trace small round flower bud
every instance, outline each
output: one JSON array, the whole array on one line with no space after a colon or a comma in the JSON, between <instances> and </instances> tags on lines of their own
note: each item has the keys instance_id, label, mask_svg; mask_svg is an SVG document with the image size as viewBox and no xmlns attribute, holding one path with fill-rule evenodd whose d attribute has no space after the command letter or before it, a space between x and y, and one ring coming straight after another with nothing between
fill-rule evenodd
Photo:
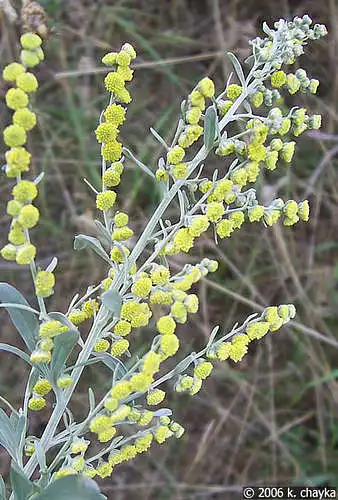
<instances>
[{"instance_id":1,"label":"small round flower bud","mask_svg":"<svg viewBox=\"0 0 338 500\"><path fill-rule=\"evenodd\" d=\"M14 62L4 67L2 74L4 80L11 82L15 82L18 76L23 73L25 72L25 70L24 66L16 62Z\"/></svg>"},{"instance_id":2,"label":"small round flower bud","mask_svg":"<svg viewBox=\"0 0 338 500\"><path fill-rule=\"evenodd\" d=\"M21 45L24 49L31 50L37 49L37 48L41 46L42 42L42 39L36 34L29 32L24 34L20 37L20 41Z\"/></svg>"},{"instance_id":3,"label":"small round flower bud","mask_svg":"<svg viewBox=\"0 0 338 500\"><path fill-rule=\"evenodd\" d=\"M121 340L119 340L113 343L111 350L111 354L114 356L120 356L126 352L128 350L129 346L129 341L125 339Z\"/></svg>"},{"instance_id":4,"label":"small round flower bud","mask_svg":"<svg viewBox=\"0 0 338 500\"><path fill-rule=\"evenodd\" d=\"M230 237L231 233L233 232L234 226L233 221L229 219L224 219L218 223L216 227L216 231L219 237L222 239L226 237Z\"/></svg>"},{"instance_id":5,"label":"small round flower bud","mask_svg":"<svg viewBox=\"0 0 338 500\"><path fill-rule=\"evenodd\" d=\"M94 347L94 351L97 352L105 352L109 349L110 345L109 341L105 339L100 339L102 340L97 341Z\"/></svg>"},{"instance_id":6,"label":"small round flower bud","mask_svg":"<svg viewBox=\"0 0 338 500\"><path fill-rule=\"evenodd\" d=\"M46 402L44 398L42 397L32 397L29 401L28 406L30 410L34 411L38 411L42 409L46 406Z\"/></svg>"},{"instance_id":7,"label":"small round flower bud","mask_svg":"<svg viewBox=\"0 0 338 500\"><path fill-rule=\"evenodd\" d=\"M19 88L12 88L7 91L5 98L8 107L14 110L18 110L18 109L27 107L28 101L28 97L26 93L22 90Z\"/></svg>"},{"instance_id":8,"label":"small round flower bud","mask_svg":"<svg viewBox=\"0 0 338 500\"><path fill-rule=\"evenodd\" d=\"M16 260L17 264L23 265L30 264L34 259L36 255L36 249L34 245L30 244L25 244L18 250L16 256Z\"/></svg>"},{"instance_id":9,"label":"small round flower bud","mask_svg":"<svg viewBox=\"0 0 338 500\"><path fill-rule=\"evenodd\" d=\"M29 72L24 72L26 73L22 73L17 77L16 81L17 87L23 91L28 93L36 91L38 87L38 82L34 74Z\"/></svg>"},{"instance_id":10,"label":"small round flower bud","mask_svg":"<svg viewBox=\"0 0 338 500\"><path fill-rule=\"evenodd\" d=\"M50 383L47 379L40 379L33 387L33 392L38 395L40 396L44 396L48 394L51 390L52 389L52 385Z\"/></svg>"},{"instance_id":11,"label":"small round flower bud","mask_svg":"<svg viewBox=\"0 0 338 500\"><path fill-rule=\"evenodd\" d=\"M15 261L16 259L17 250L15 245L10 244L6 244L1 250L1 256L6 260L11 261Z\"/></svg>"},{"instance_id":12,"label":"small round flower bud","mask_svg":"<svg viewBox=\"0 0 338 500\"><path fill-rule=\"evenodd\" d=\"M230 84L226 90L226 95L229 99L234 100L238 98L242 93L242 87L236 84Z\"/></svg>"},{"instance_id":13,"label":"small round flower bud","mask_svg":"<svg viewBox=\"0 0 338 500\"><path fill-rule=\"evenodd\" d=\"M165 392L159 389L155 389L150 391L149 391L147 395L147 401L148 405L153 406L155 406L161 403L165 397Z\"/></svg>"},{"instance_id":14,"label":"small round flower bud","mask_svg":"<svg viewBox=\"0 0 338 500\"><path fill-rule=\"evenodd\" d=\"M206 77L199 82L199 83L197 87L199 92L206 98L210 98L214 96L215 92L215 87L214 83L210 78Z\"/></svg>"},{"instance_id":15,"label":"small round flower bud","mask_svg":"<svg viewBox=\"0 0 338 500\"><path fill-rule=\"evenodd\" d=\"M50 351L38 350L34 351L33 351L30 357L31 362L34 364L45 363L49 363L51 360L51 355Z\"/></svg>"},{"instance_id":16,"label":"small round flower bud","mask_svg":"<svg viewBox=\"0 0 338 500\"><path fill-rule=\"evenodd\" d=\"M122 144L115 139L107 143L104 143L101 149L102 156L104 160L114 162L118 161L121 157L122 153Z\"/></svg>"},{"instance_id":17,"label":"small round flower bud","mask_svg":"<svg viewBox=\"0 0 338 500\"><path fill-rule=\"evenodd\" d=\"M200 361L196 366L194 370L194 377L204 380L205 379L209 376L213 368L213 367L212 363L205 361Z\"/></svg>"},{"instance_id":18,"label":"small round flower bud","mask_svg":"<svg viewBox=\"0 0 338 500\"><path fill-rule=\"evenodd\" d=\"M65 375L67 374L63 375L57 379L57 384L58 388L63 389L63 390L67 389L72 385L73 381L72 377L69 375Z\"/></svg>"},{"instance_id":19,"label":"small round flower bud","mask_svg":"<svg viewBox=\"0 0 338 500\"><path fill-rule=\"evenodd\" d=\"M96 206L99 210L106 211L112 208L115 203L116 199L116 193L113 191L106 191L98 194L96 200Z\"/></svg>"},{"instance_id":20,"label":"small round flower bud","mask_svg":"<svg viewBox=\"0 0 338 500\"><path fill-rule=\"evenodd\" d=\"M3 134L4 141L7 146L16 148L25 144L27 139L26 132L24 128L18 125L14 124L15 125L10 125L4 129Z\"/></svg>"},{"instance_id":21,"label":"small round flower bud","mask_svg":"<svg viewBox=\"0 0 338 500\"><path fill-rule=\"evenodd\" d=\"M28 131L34 128L36 124L36 115L27 108L22 108L15 111L15 112L13 116L13 123L21 127L26 131Z\"/></svg>"},{"instance_id":22,"label":"small round flower bud","mask_svg":"<svg viewBox=\"0 0 338 500\"><path fill-rule=\"evenodd\" d=\"M172 334L174 333L176 328L176 324L172 317L170 316L163 316L157 321L156 325L159 332L164 335Z\"/></svg>"},{"instance_id":23,"label":"small round flower bud","mask_svg":"<svg viewBox=\"0 0 338 500\"><path fill-rule=\"evenodd\" d=\"M122 212L119 212L115 214L114 218L114 222L115 226L119 228L127 225L129 221L129 218L127 214Z\"/></svg>"},{"instance_id":24,"label":"small round flower bud","mask_svg":"<svg viewBox=\"0 0 338 500\"><path fill-rule=\"evenodd\" d=\"M31 229L32 228L36 225L39 219L39 211L36 207L31 204L28 204L21 209L18 219L19 222L23 228Z\"/></svg>"}]
</instances>

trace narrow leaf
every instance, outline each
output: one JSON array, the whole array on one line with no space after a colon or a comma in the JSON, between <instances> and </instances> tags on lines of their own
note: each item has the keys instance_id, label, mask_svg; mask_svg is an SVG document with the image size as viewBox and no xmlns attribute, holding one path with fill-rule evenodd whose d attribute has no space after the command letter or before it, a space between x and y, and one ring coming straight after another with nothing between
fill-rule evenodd
<instances>
[{"instance_id":1,"label":"narrow leaf","mask_svg":"<svg viewBox=\"0 0 338 500\"><path fill-rule=\"evenodd\" d=\"M121 372L121 376L118 378L122 378L128 371L127 368L122 361L121 361L117 358L110 355L106 353L93 353L93 354L98 361L100 361L106 365L114 374L114 376L117 372Z\"/></svg>"},{"instance_id":2,"label":"narrow leaf","mask_svg":"<svg viewBox=\"0 0 338 500\"><path fill-rule=\"evenodd\" d=\"M204 121L204 144L207 151L210 151L214 147L215 143L217 128L218 123L216 109L211 105L206 111Z\"/></svg>"},{"instance_id":3,"label":"narrow leaf","mask_svg":"<svg viewBox=\"0 0 338 500\"><path fill-rule=\"evenodd\" d=\"M93 480L80 476L71 476L60 478L50 484L44 491L34 498L34 500L106 500L107 497L101 494L97 485Z\"/></svg>"},{"instance_id":4,"label":"narrow leaf","mask_svg":"<svg viewBox=\"0 0 338 500\"><path fill-rule=\"evenodd\" d=\"M155 175L154 174L146 165L136 158L130 150L126 148L123 148L123 152L125 155L127 157L132 160L146 173L151 177L154 179L155 179Z\"/></svg>"},{"instance_id":5,"label":"narrow leaf","mask_svg":"<svg viewBox=\"0 0 338 500\"><path fill-rule=\"evenodd\" d=\"M63 372L64 366L68 358L78 341L79 333L73 330L70 330L58 336L54 339L54 346L52 359L50 369L51 375L55 383L57 379L61 374Z\"/></svg>"},{"instance_id":6,"label":"narrow leaf","mask_svg":"<svg viewBox=\"0 0 338 500\"><path fill-rule=\"evenodd\" d=\"M23 472L18 470L12 462L10 476L11 484L15 500L27 500L33 491L34 485L26 476Z\"/></svg>"},{"instance_id":7,"label":"narrow leaf","mask_svg":"<svg viewBox=\"0 0 338 500\"><path fill-rule=\"evenodd\" d=\"M15 431L9 418L5 412L0 408L0 445L4 447L11 456L12 458L16 458L16 436Z\"/></svg>"},{"instance_id":8,"label":"narrow leaf","mask_svg":"<svg viewBox=\"0 0 338 500\"><path fill-rule=\"evenodd\" d=\"M99 237L102 242L102 244L106 246L110 249L111 247L112 239L111 241L111 236L107 229L106 228L99 220L95 219L94 222L97 228L99 235Z\"/></svg>"},{"instance_id":9,"label":"narrow leaf","mask_svg":"<svg viewBox=\"0 0 338 500\"><path fill-rule=\"evenodd\" d=\"M241 84L243 87L244 88L246 87L246 83L244 74L240 63L237 58L233 53L229 52L228 53L228 54L230 58L233 65L235 71L239 79Z\"/></svg>"},{"instance_id":10,"label":"narrow leaf","mask_svg":"<svg viewBox=\"0 0 338 500\"><path fill-rule=\"evenodd\" d=\"M51 272L53 272L55 269L58 263L58 261L57 257L53 257L53 258L49 265L47 266L46 271Z\"/></svg>"},{"instance_id":11,"label":"narrow leaf","mask_svg":"<svg viewBox=\"0 0 338 500\"><path fill-rule=\"evenodd\" d=\"M71 330L75 329L73 324L63 313L57 312L51 312L47 314L51 319L59 321L62 324L66 326Z\"/></svg>"},{"instance_id":12,"label":"narrow leaf","mask_svg":"<svg viewBox=\"0 0 338 500\"><path fill-rule=\"evenodd\" d=\"M110 263L110 260L107 254L99 240L93 237L82 234L75 236L74 243L74 249L77 250L81 250L86 248L90 248L98 255L103 259L108 262Z\"/></svg>"},{"instance_id":13,"label":"narrow leaf","mask_svg":"<svg viewBox=\"0 0 338 500\"><path fill-rule=\"evenodd\" d=\"M122 304L122 298L119 292L115 290L108 290L101 295L101 298L102 302L106 308L114 314L114 316L119 316Z\"/></svg>"},{"instance_id":14,"label":"narrow leaf","mask_svg":"<svg viewBox=\"0 0 338 500\"><path fill-rule=\"evenodd\" d=\"M31 365L33 365L32 364L29 357L26 353L19 349L13 346L7 344L1 343L0 344L0 350L4 351L9 352L19 357Z\"/></svg>"},{"instance_id":15,"label":"narrow leaf","mask_svg":"<svg viewBox=\"0 0 338 500\"><path fill-rule=\"evenodd\" d=\"M35 314L27 310L9 307L7 309L13 323L30 351L34 350L38 337L38 331L39 325ZM21 293L12 286L6 283L0 283L0 303L10 303L22 305L30 307L28 303Z\"/></svg>"}]
</instances>

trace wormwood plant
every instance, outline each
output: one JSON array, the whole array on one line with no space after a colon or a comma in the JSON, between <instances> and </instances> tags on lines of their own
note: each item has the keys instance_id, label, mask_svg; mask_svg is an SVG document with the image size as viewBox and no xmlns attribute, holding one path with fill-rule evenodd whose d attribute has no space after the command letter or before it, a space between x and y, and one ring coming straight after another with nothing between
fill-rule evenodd
<instances>
[{"instance_id":1,"label":"wormwood plant","mask_svg":"<svg viewBox=\"0 0 338 500\"><path fill-rule=\"evenodd\" d=\"M215 327L205 348L179 361L180 340L176 332L199 307L198 296L193 292L195 283L217 270L218 262L206 258L196 265L187 264L178 272L172 272L169 257L182 252L188 253L202 234L208 231L219 241L228 238L246 222L259 222L268 227L280 220L286 227L309 218L309 202L275 199L267 207L259 203L254 185L262 169L274 170L292 162L297 137L306 130L320 128L321 115L308 116L306 109L297 107L287 109L279 91L316 93L319 81L309 78L304 68L287 74L281 67L293 65L309 40L316 40L327 33L324 25L314 25L306 14L290 22L280 20L271 28L263 24L264 37L251 40L252 53L243 69L236 57L230 54L238 84L230 80L217 98L213 81L207 77L202 79L183 102L175 135L170 146L154 131L165 152L155 171L142 163L119 141L118 135L131 99L127 86L134 74L130 66L137 54L128 42L117 52L108 53L102 60L109 71L103 82L110 98L94 134L101 147L102 183L98 191L92 186L102 221L97 219L97 239L83 234L75 236L75 249L91 248L107 265L107 274L101 282L89 285L85 295L76 294L65 313L48 311L48 299L53 293L56 258L43 270L35 261L36 249L31 241L30 230L38 224L39 210L34 204L42 176L32 180L29 173L31 155L25 147L28 132L36 125L37 117L32 109L30 96L36 92L39 83L31 70L43 59L42 40L36 33L28 32L21 36L21 63L13 62L4 68L3 77L10 87L6 94L6 105L14 111L11 124L2 132L7 148L4 173L15 182L6 212L12 219L7 243L0 252L4 258L30 267L39 309L32 308L20 293L10 285L1 283L0 298L26 345L26 353L11 345L1 344L1 349L18 356L31 367L21 409L16 410L2 397L10 413L0 410L0 442L12 458L11 474L12 498L29 499L61 498L61 493L84 499L103 498L92 478L104 478L118 472L118 465L172 437L181 438L184 427L175 421L166 401L165 383L169 382L177 392L195 396L217 362L228 360L237 363L245 356L251 343L278 329L296 315L292 304L267 307L262 314L251 314L242 325L236 324L229 333ZM119 211L116 189L123 173L125 156L130 159L161 187L162 198L140 235L135 235L127 213ZM69 406L84 368L92 363L102 363L111 369L111 390L99 402L89 387L89 409L82 421L75 421ZM45 407L47 400L50 417L41 436L30 435L31 414ZM146 326L153 331L153 339L141 356L134 355L132 340ZM207 178L203 166L212 153L220 157L220 168ZM166 210L178 200L180 210L178 220L167 220ZM176 366L168 371L166 360L171 357L177 358ZM92 322L86 337L80 330L85 322ZM1 498L6 498L5 486L2 482Z\"/></svg>"}]
</instances>

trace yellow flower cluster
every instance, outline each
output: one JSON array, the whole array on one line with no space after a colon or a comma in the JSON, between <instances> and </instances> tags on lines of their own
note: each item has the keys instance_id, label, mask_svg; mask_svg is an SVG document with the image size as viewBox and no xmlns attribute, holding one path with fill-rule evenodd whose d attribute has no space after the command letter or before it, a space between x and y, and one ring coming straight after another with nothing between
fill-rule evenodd
<instances>
[{"instance_id":1,"label":"yellow flower cluster","mask_svg":"<svg viewBox=\"0 0 338 500\"><path fill-rule=\"evenodd\" d=\"M22 64L15 62L8 65L3 69L3 79L16 87L8 89L5 98L7 106L14 111L11 124L5 128L3 134L4 142L9 148L6 154L6 165L5 170L7 177L16 178L17 183L13 190L13 199L8 203L7 213L13 217L9 234L9 243L2 248L1 254L4 259L16 261L20 265L30 264L34 260L36 253L36 249L29 241L27 230L35 227L39 219L39 210L31 203L37 197L37 189L33 182L21 180L21 175L29 170L31 156L24 146L27 140L27 132L34 128L37 122L35 113L28 108L29 102L29 95L37 90L38 84L36 77L26 68L35 66L43 57L41 46L42 41L40 37L32 33L25 33L21 38L22 53L21 51ZM53 287L50 287L51 293Z\"/></svg>"},{"instance_id":2,"label":"yellow flower cluster","mask_svg":"<svg viewBox=\"0 0 338 500\"><path fill-rule=\"evenodd\" d=\"M279 329L284 324L294 318L296 313L295 308L292 304L287 305L275 306L266 308L260 320L254 320L249 322L245 327L245 333L237 334L231 341L221 342L222 343L217 342L210 348L207 354L209 359L217 359L221 361L229 359L235 362L241 361L248 351L248 345L251 341L260 339L266 335L269 331L273 332Z\"/></svg>"},{"instance_id":3,"label":"yellow flower cluster","mask_svg":"<svg viewBox=\"0 0 338 500\"><path fill-rule=\"evenodd\" d=\"M103 57L102 62L113 69L105 76L105 87L111 94L110 104L108 105L103 114L104 119L95 130L97 140L101 145L101 152L104 162L104 168L102 179L103 191L98 194L96 198L96 207L100 210L104 212L111 210L115 204L116 198L116 194L111 188L118 186L120 182L121 175L123 171L122 154L122 144L118 141L119 127L125 122L126 108L121 104L127 104L131 101L131 97L125 86L126 82L131 81L133 76L133 72L130 68L131 61L136 58L136 53L133 47L129 44L124 44L119 52L110 52ZM124 241L130 238L133 234L132 230L126 226L122 225L116 225L112 237L114 241ZM106 163L112 164L107 168Z\"/></svg>"},{"instance_id":4,"label":"yellow flower cluster","mask_svg":"<svg viewBox=\"0 0 338 500\"><path fill-rule=\"evenodd\" d=\"M72 309L67 318L76 326L93 317L99 308L99 302L95 299L91 299L84 302L81 309Z\"/></svg>"},{"instance_id":5,"label":"yellow flower cluster","mask_svg":"<svg viewBox=\"0 0 338 500\"><path fill-rule=\"evenodd\" d=\"M46 402L44 397L52 390L52 386L47 379L40 379L33 385L33 394L29 401L28 406L32 411L38 411L42 409L46 406Z\"/></svg>"},{"instance_id":6,"label":"yellow flower cluster","mask_svg":"<svg viewBox=\"0 0 338 500\"><path fill-rule=\"evenodd\" d=\"M34 364L45 363L49 363L51 360L51 353L54 346L53 338L67 331L68 331L68 327L56 320L48 320L41 323L39 330L39 341L35 350L31 353L30 359Z\"/></svg>"},{"instance_id":7,"label":"yellow flower cluster","mask_svg":"<svg viewBox=\"0 0 338 500\"><path fill-rule=\"evenodd\" d=\"M203 127L199 124L202 118L202 114L206 107L205 99L211 99L215 93L215 89L214 82L209 78L205 76L198 84L189 96L184 117L185 121L184 128L178 139L178 144L172 147L167 154L167 161L165 167L160 167L155 174L158 181L168 180L169 172L174 181L183 179L188 175L189 171L188 165L182 162L186 152L185 150L198 140L203 133Z\"/></svg>"}]
</instances>

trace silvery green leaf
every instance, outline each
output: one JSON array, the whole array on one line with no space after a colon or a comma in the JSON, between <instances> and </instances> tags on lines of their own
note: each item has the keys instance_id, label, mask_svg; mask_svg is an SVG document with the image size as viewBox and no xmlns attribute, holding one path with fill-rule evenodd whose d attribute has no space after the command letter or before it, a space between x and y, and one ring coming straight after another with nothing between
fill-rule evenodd
<instances>
[{"instance_id":1,"label":"silvery green leaf","mask_svg":"<svg viewBox=\"0 0 338 500\"><path fill-rule=\"evenodd\" d=\"M13 307L6 307L13 323L30 351L34 350L38 337L39 324L36 316L34 313L24 309L15 308L15 304L23 305L27 307L30 307L28 303L21 293L17 291L14 287L6 283L0 283L0 303L9 303L13 304Z\"/></svg>"},{"instance_id":2,"label":"silvery green leaf","mask_svg":"<svg viewBox=\"0 0 338 500\"><path fill-rule=\"evenodd\" d=\"M6 489L5 484L1 475L0 476L0 500L6 500Z\"/></svg>"},{"instance_id":3,"label":"silvery green leaf","mask_svg":"<svg viewBox=\"0 0 338 500\"><path fill-rule=\"evenodd\" d=\"M44 177L45 173L42 171L36 178L34 181L34 184L37 185L41 182Z\"/></svg>"},{"instance_id":4,"label":"silvery green leaf","mask_svg":"<svg viewBox=\"0 0 338 500\"><path fill-rule=\"evenodd\" d=\"M167 150L168 150L168 146L164 140L160 135L154 128L150 127L150 131L152 134L163 147Z\"/></svg>"},{"instance_id":5,"label":"silvery green leaf","mask_svg":"<svg viewBox=\"0 0 338 500\"><path fill-rule=\"evenodd\" d=\"M37 457L38 462L40 467L40 471L42 472L46 471L47 467L46 460L45 451L44 451L40 441L36 440L35 443L35 449Z\"/></svg>"},{"instance_id":6,"label":"silvery green leaf","mask_svg":"<svg viewBox=\"0 0 338 500\"><path fill-rule=\"evenodd\" d=\"M97 362L100 361L104 363L113 373L114 375L118 376L118 375L120 371L121 377L120 375L118 379L122 378L128 371L127 368L124 363L117 358L106 353L93 353ZM93 360L88 360L91 361Z\"/></svg>"},{"instance_id":7,"label":"silvery green leaf","mask_svg":"<svg viewBox=\"0 0 338 500\"><path fill-rule=\"evenodd\" d=\"M247 87L246 86L246 83L244 74L240 63L237 58L233 53L229 52L228 53L236 73L238 77L243 88Z\"/></svg>"},{"instance_id":8,"label":"silvery green leaf","mask_svg":"<svg viewBox=\"0 0 338 500\"><path fill-rule=\"evenodd\" d=\"M102 243L108 247L110 250L112 241L111 239L111 236L106 228L99 220L95 219L94 221L99 233L100 234Z\"/></svg>"},{"instance_id":9,"label":"silvery green leaf","mask_svg":"<svg viewBox=\"0 0 338 500\"><path fill-rule=\"evenodd\" d=\"M274 31L270 29L266 22L263 22L262 29L264 33L271 37L273 37L275 33Z\"/></svg>"},{"instance_id":10,"label":"silvery green leaf","mask_svg":"<svg viewBox=\"0 0 338 500\"><path fill-rule=\"evenodd\" d=\"M114 316L119 316L122 304L122 298L119 292L115 290L108 290L101 295L101 298L102 302L106 308L114 314Z\"/></svg>"},{"instance_id":11,"label":"silvery green leaf","mask_svg":"<svg viewBox=\"0 0 338 500\"><path fill-rule=\"evenodd\" d=\"M126 157L128 157L132 160L146 173L154 179L155 179L155 176L151 170L143 163L135 157L129 149L125 148L123 148L123 153L124 153Z\"/></svg>"},{"instance_id":12,"label":"silvery green leaf","mask_svg":"<svg viewBox=\"0 0 338 500\"><path fill-rule=\"evenodd\" d=\"M17 439L16 434L10 419L4 411L0 407L0 445L4 447L11 456L12 458L16 459L17 449Z\"/></svg>"},{"instance_id":13,"label":"silvery green leaf","mask_svg":"<svg viewBox=\"0 0 338 500\"><path fill-rule=\"evenodd\" d=\"M249 101L245 100L243 102L243 106L246 112L250 114L252 114L252 111Z\"/></svg>"},{"instance_id":14,"label":"silvery green leaf","mask_svg":"<svg viewBox=\"0 0 338 500\"><path fill-rule=\"evenodd\" d=\"M167 408L162 408L164 409L160 409L152 413L154 417L171 416L172 414L172 410Z\"/></svg>"},{"instance_id":15,"label":"silvery green leaf","mask_svg":"<svg viewBox=\"0 0 338 500\"><path fill-rule=\"evenodd\" d=\"M81 234L76 236L75 235L74 244L74 249L77 250L81 250L85 248L90 248L98 255L103 259L109 263L110 263L110 260L106 252L101 244L99 240L93 237Z\"/></svg>"},{"instance_id":16,"label":"silvery green leaf","mask_svg":"<svg viewBox=\"0 0 338 500\"><path fill-rule=\"evenodd\" d=\"M218 120L216 111L214 107L210 106L206 111L204 121L204 145L208 153L215 145L215 141L217 134Z\"/></svg>"},{"instance_id":17,"label":"silvery green leaf","mask_svg":"<svg viewBox=\"0 0 338 500\"><path fill-rule=\"evenodd\" d=\"M207 344L206 348L209 348L213 342L217 333L219 329L219 326L216 326L212 331L209 337L209 340Z\"/></svg>"},{"instance_id":18,"label":"silvery green leaf","mask_svg":"<svg viewBox=\"0 0 338 500\"><path fill-rule=\"evenodd\" d=\"M31 365L33 365L32 364L29 357L26 353L19 349L13 346L7 344L1 343L0 344L0 352L1 350L4 351L9 352L19 357Z\"/></svg>"},{"instance_id":19,"label":"silvery green leaf","mask_svg":"<svg viewBox=\"0 0 338 500\"><path fill-rule=\"evenodd\" d=\"M34 484L29 480L22 470L19 470L12 462L10 473L10 477L13 494L15 500L26 500L30 497L33 492L34 488Z\"/></svg>"},{"instance_id":20,"label":"silvery green leaf","mask_svg":"<svg viewBox=\"0 0 338 500\"><path fill-rule=\"evenodd\" d=\"M59 260L55 257L54 256L50 264L47 266L46 271L51 272L53 272L55 269L57 265L58 261Z\"/></svg>"},{"instance_id":21,"label":"silvery green leaf","mask_svg":"<svg viewBox=\"0 0 338 500\"><path fill-rule=\"evenodd\" d=\"M73 475L69 476L63 477L54 481L42 492L31 499L34 500L105 500L108 498L100 493L99 487L93 480L80 476Z\"/></svg>"},{"instance_id":22,"label":"silvery green leaf","mask_svg":"<svg viewBox=\"0 0 338 500\"><path fill-rule=\"evenodd\" d=\"M188 366L192 363L195 358L195 353L192 353L179 363L178 364L175 368L175 372L178 373L185 371Z\"/></svg>"},{"instance_id":23,"label":"silvery green leaf","mask_svg":"<svg viewBox=\"0 0 338 500\"><path fill-rule=\"evenodd\" d=\"M95 402L95 396L93 391L92 388L89 388L88 390L89 404L89 408L90 414L93 411L96 405Z\"/></svg>"},{"instance_id":24,"label":"silvery green leaf","mask_svg":"<svg viewBox=\"0 0 338 500\"><path fill-rule=\"evenodd\" d=\"M68 330L68 331L57 336L54 340L54 345L52 359L50 366L50 373L55 383L57 379L64 371L64 366L68 358L78 341L79 335L77 331L72 330Z\"/></svg>"}]
</instances>

